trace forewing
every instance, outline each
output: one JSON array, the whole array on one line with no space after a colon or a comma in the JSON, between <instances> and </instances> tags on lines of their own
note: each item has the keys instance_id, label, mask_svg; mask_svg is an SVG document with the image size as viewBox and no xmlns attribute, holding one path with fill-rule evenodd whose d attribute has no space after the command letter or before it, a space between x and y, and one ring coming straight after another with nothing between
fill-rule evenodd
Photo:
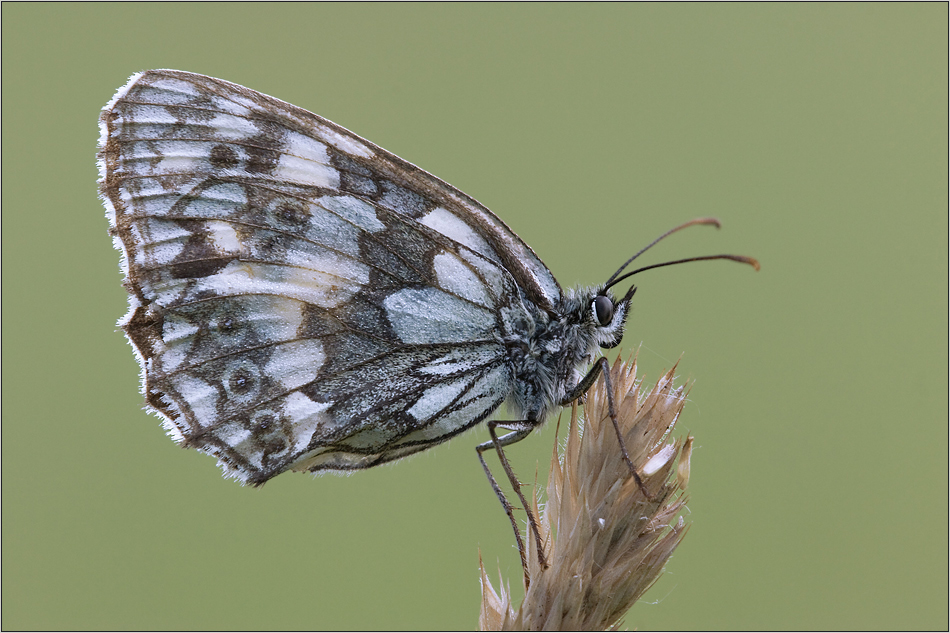
<instances>
[{"instance_id":1,"label":"forewing","mask_svg":"<svg viewBox=\"0 0 950 633\"><path fill-rule=\"evenodd\" d=\"M511 380L501 341L520 309L519 291L491 243L475 230L466 233L446 215L453 212L395 180L401 166L394 157L308 112L227 82L175 71L151 71L133 78L103 110L99 182L117 246L122 250L131 312L120 322L138 354L143 370L143 392L175 439L217 456L229 475L256 484L284 471L361 468L406 455L447 439L485 418L511 391Z\"/></svg>"},{"instance_id":2,"label":"forewing","mask_svg":"<svg viewBox=\"0 0 950 633\"><path fill-rule=\"evenodd\" d=\"M135 125L160 127L172 139L188 142L175 148L180 154L164 156L171 171L175 160L190 164L200 159L225 172L247 171L305 185L315 185L359 196L416 220L491 259L510 272L526 297L543 309L551 309L562 294L557 281L535 253L505 223L471 197L425 171L337 125L303 109L236 84L201 75L173 70L154 70L135 75L104 110L102 126L114 125L116 120L135 115ZM107 162L111 155L108 145L102 155ZM143 159L153 155L143 146ZM146 133L143 137L155 140L158 136Z\"/></svg>"}]
</instances>

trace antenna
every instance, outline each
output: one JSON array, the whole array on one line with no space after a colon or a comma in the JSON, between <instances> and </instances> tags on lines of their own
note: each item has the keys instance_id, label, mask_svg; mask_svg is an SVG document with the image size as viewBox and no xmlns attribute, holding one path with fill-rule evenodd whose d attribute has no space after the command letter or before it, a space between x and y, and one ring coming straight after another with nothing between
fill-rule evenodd
<instances>
[{"instance_id":1,"label":"antenna","mask_svg":"<svg viewBox=\"0 0 950 633\"><path fill-rule=\"evenodd\" d=\"M627 260L605 283L604 290L635 274L652 269L677 264L698 261L724 259L752 265L756 271L760 270L760 263L755 259L750 257L727 254L695 257L665 262L640 268L620 276L623 270L638 257L665 238L685 228L696 225L711 225L720 229L721 225L717 218L706 217L694 219L671 229L658 237Z\"/></svg>"}]
</instances>

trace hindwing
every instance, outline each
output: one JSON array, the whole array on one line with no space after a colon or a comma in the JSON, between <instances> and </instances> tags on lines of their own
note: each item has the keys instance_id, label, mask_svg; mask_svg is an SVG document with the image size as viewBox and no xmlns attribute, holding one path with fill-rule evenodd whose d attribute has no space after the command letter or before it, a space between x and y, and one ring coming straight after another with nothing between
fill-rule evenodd
<instances>
[{"instance_id":1,"label":"hindwing","mask_svg":"<svg viewBox=\"0 0 950 633\"><path fill-rule=\"evenodd\" d=\"M524 326L523 298L545 307L561 296L557 283L529 248L488 210L436 178L314 114L228 82L177 71L149 71L133 77L102 112L100 148L100 188L117 246L122 251L131 311L120 323L140 356L145 397L175 439L218 457L228 475L257 485L283 471L362 468L409 454L445 440L485 418L510 394L513 381L502 339Z\"/></svg>"}]
</instances>

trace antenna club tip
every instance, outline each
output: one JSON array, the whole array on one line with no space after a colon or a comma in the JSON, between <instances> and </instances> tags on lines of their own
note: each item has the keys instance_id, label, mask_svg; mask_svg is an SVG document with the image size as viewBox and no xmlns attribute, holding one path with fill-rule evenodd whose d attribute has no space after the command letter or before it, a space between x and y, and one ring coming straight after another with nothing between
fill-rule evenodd
<instances>
[{"instance_id":1,"label":"antenna club tip","mask_svg":"<svg viewBox=\"0 0 950 633\"><path fill-rule=\"evenodd\" d=\"M696 224L707 225L711 225L718 229L722 228L721 227L721 223L718 218L712 217L708 217L704 218L699 218L693 222Z\"/></svg>"},{"instance_id":2,"label":"antenna club tip","mask_svg":"<svg viewBox=\"0 0 950 633\"><path fill-rule=\"evenodd\" d=\"M753 258L749 257L748 259L747 257L748 262L755 270L756 271L760 271L761 267L759 261Z\"/></svg>"}]
</instances>

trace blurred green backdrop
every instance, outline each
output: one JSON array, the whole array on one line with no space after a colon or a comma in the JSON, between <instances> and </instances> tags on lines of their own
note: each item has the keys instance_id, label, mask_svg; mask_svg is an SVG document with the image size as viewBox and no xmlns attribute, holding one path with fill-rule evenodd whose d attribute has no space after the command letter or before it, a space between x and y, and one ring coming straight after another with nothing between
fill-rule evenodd
<instances>
[{"instance_id":1,"label":"blurred green backdrop","mask_svg":"<svg viewBox=\"0 0 950 633\"><path fill-rule=\"evenodd\" d=\"M3 629L462 629L475 627L479 603L478 553L518 585L518 567L509 527L479 468L472 446L488 436L483 429L402 463L344 477L283 476L257 491L221 479L211 458L175 447L143 411L132 352L114 324L127 305L96 186L97 112L134 71L161 66L226 78L317 112L445 179L492 208L533 247L565 285L601 282L632 252L675 223L703 214L721 217L724 230L693 229L658 247L651 260L731 251L761 258L761 273L717 261L643 275L623 348L640 351L640 366L651 381L682 354L681 378L696 380L681 426L696 435L689 534L659 582L625 620L639 629L946 629L948 625L948 372L947 4L508 5L6 4L2 5ZM551 454L554 424L509 452L525 479Z\"/></svg>"}]
</instances>

